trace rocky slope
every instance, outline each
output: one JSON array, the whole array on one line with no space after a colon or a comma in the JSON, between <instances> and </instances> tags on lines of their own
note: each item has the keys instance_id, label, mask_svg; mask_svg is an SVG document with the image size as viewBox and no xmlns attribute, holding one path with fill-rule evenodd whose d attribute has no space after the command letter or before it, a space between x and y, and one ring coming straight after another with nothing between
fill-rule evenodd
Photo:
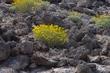
<instances>
[{"instance_id":1,"label":"rocky slope","mask_svg":"<svg viewBox=\"0 0 110 73\"><path fill-rule=\"evenodd\" d=\"M1 0L0 7L0 73L110 73L110 30L108 27L107 29L99 28L93 24L91 22L91 16L92 16L105 13L106 14L110 14L110 0L51 0L51 4L46 7L45 7L38 11L37 10L35 14L25 14L12 12L11 13L9 9L11 5L11 0ZM42 23L50 23L57 24L64 27L64 28L69 29L69 42L65 48L49 48L48 46L41 42L35 40L31 30L32 30L33 23L34 24L39 24ZM70 11L73 10L83 13L81 17L81 21L83 21L79 24L75 23L68 19L68 11Z\"/></svg>"}]
</instances>

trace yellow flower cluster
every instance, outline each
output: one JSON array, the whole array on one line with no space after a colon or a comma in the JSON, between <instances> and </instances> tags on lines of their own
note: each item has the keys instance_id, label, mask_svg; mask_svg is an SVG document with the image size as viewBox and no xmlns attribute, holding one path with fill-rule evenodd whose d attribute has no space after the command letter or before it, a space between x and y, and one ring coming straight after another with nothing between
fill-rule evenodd
<instances>
[{"instance_id":1,"label":"yellow flower cluster","mask_svg":"<svg viewBox=\"0 0 110 73\"><path fill-rule=\"evenodd\" d=\"M99 16L92 17L92 19L95 23L97 26L107 28L105 27L110 27L110 15L97 15Z\"/></svg>"},{"instance_id":2,"label":"yellow flower cluster","mask_svg":"<svg viewBox=\"0 0 110 73\"><path fill-rule=\"evenodd\" d=\"M41 0L14 0L13 3L13 5L17 11L23 12L27 12L33 10L37 8L43 4L43 1Z\"/></svg>"},{"instance_id":3,"label":"yellow flower cluster","mask_svg":"<svg viewBox=\"0 0 110 73\"><path fill-rule=\"evenodd\" d=\"M65 44L66 42L67 44L68 39L67 34L64 29L63 27L60 27L57 25L50 24L50 25L41 24L37 26L34 26L32 32L33 30L33 33L36 39L41 41L48 45L49 46L60 46Z\"/></svg>"}]
</instances>

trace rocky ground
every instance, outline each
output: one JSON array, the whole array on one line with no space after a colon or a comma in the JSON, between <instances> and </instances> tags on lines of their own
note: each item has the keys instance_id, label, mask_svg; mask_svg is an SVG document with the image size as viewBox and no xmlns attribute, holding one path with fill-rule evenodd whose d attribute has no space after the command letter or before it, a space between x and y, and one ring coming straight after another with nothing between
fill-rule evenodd
<instances>
[{"instance_id":1,"label":"rocky ground","mask_svg":"<svg viewBox=\"0 0 110 73\"><path fill-rule=\"evenodd\" d=\"M91 16L97 15L98 13L101 14L105 13L110 14L110 0L59 0L51 0L51 4L44 8L38 11L37 10L35 14L26 14L10 12L9 8L10 8L11 4L10 0L1 0L0 7L0 73L110 73L110 30L109 28L105 29L98 28L98 27L91 23ZM41 23L49 23L58 24L69 30L69 41L68 45L64 48L50 48L43 43L35 40L31 30L32 28L32 24L39 24ZM74 10L83 13L81 18L82 22L79 24L73 22L67 18L69 9L70 10Z\"/></svg>"}]
</instances>

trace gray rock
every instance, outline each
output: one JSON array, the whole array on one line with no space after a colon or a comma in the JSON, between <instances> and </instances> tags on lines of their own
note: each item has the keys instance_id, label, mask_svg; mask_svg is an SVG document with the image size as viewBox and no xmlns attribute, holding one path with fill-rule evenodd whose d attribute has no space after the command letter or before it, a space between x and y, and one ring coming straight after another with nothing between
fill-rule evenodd
<instances>
[{"instance_id":1,"label":"gray rock","mask_svg":"<svg viewBox=\"0 0 110 73\"><path fill-rule=\"evenodd\" d=\"M20 73L30 73L25 71L24 71L20 71Z\"/></svg>"},{"instance_id":2,"label":"gray rock","mask_svg":"<svg viewBox=\"0 0 110 73\"><path fill-rule=\"evenodd\" d=\"M109 28L108 28L104 30L103 33L105 35L110 36L110 32L109 34L110 30ZM109 14L109 13L108 12L108 14Z\"/></svg>"},{"instance_id":3,"label":"gray rock","mask_svg":"<svg viewBox=\"0 0 110 73\"><path fill-rule=\"evenodd\" d=\"M12 3L12 0L0 0L0 2L4 2L9 4Z\"/></svg>"},{"instance_id":4,"label":"gray rock","mask_svg":"<svg viewBox=\"0 0 110 73\"><path fill-rule=\"evenodd\" d=\"M94 73L90 67L86 64L79 64L76 68L76 72L79 73Z\"/></svg>"},{"instance_id":5,"label":"gray rock","mask_svg":"<svg viewBox=\"0 0 110 73\"><path fill-rule=\"evenodd\" d=\"M76 67L77 65L81 63L85 63L85 61L83 60L81 60L73 58L60 58L60 60L58 62L57 67L61 67L65 66L69 65L67 66L72 66Z\"/></svg>"},{"instance_id":6,"label":"gray rock","mask_svg":"<svg viewBox=\"0 0 110 73\"><path fill-rule=\"evenodd\" d=\"M76 68L76 71L74 72L79 73L101 73L97 70L97 66L95 64L89 63L81 63L83 64L79 64Z\"/></svg>"},{"instance_id":7,"label":"gray rock","mask_svg":"<svg viewBox=\"0 0 110 73\"><path fill-rule=\"evenodd\" d=\"M72 26L69 31L68 37L69 35L69 41L68 45L71 46L78 47L78 44L75 39L76 39L75 36L78 32L79 31L78 27L74 26Z\"/></svg>"},{"instance_id":8,"label":"gray rock","mask_svg":"<svg viewBox=\"0 0 110 73\"><path fill-rule=\"evenodd\" d=\"M91 2L95 1L93 0L78 0L77 7L90 7L92 3Z\"/></svg>"},{"instance_id":9,"label":"gray rock","mask_svg":"<svg viewBox=\"0 0 110 73\"><path fill-rule=\"evenodd\" d=\"M29 66L30 69L34 69L38 66L34 63L31 63Z\"/></svg>"},{"instance_id":10,"label":"gray rock","mask_svg":"<svg viewBox=\"0 0 110 73\"><path fill-rule=\"evenodd\" d=\"M37 65L50 67L54 66L58 63L57 62L50 58L44 57L46 56L42 53L37 52L33 54L32 58L32 62L36 64Z\"/></svg>"},{"instance_id":11,"label":"gray rock","mask_svg":"<svg viewBox=\"0 0 110 73\"><path fill-rule=\"evenodd\" d=\"M97 41L101 43L102 50L101 54L106 55L108 55L109 56L110 44L109 40L110 42L110 37L106 35L96 35L96 37Z\"/></svg>"},{"instance_id":12,"label":"gray rock","mask_svg":"<svg viewBox=\"0 0 110 73\"><path fill-rule=\"evenodd\" d=\"M47 0L51 3L53 3L57 4L63 0Z\"/></svg>"},{"instance_id":13,"label":"gray rock","mask_svg":"<svg viewBox=\"0 0 110 73\"><path fill-rule=\"evenodd\" d=\"M59 23L59 24L64 27L67 28L71 28L72 26L76 26L76 24L67 18L63 20L61 21L63 22Z\"/></svg>"},{"instance_id":14,"label":"gray rock","mask_svg":"<svg viewBox=\"0 0 110 73\"><path fill-rule=\"evenodd\" d=\"M81 17L81 21L83 25L88 25L86 26L91 25L89 24L90 22L91 17L85 14L82 14Z\"/></svg>"},{"instance_id":15,"label":"gray rock","mask_svg":"<svg viewBox=\"0 0 110 73\"><path fill-rule=\"evenodd\" d=\"M92 49L90 55L95 56L100 55L102 50L103 49L97 48L96 49Z\"/></svg>"},{"instance_id":16,"label":"gray rock","mask_svg":"<svg viewBox=\"0 0 110 73\"><path fill-rule=\"evenodd\" d=\"M18 72L11 68L3 67L4 68L0 68L0 73L18 73Z\"/></svg>"},{"instance_id":17,"label":"gray rock","mask_svg":"<svg viewBox=\"0 0 110 73\"><path fill-rule=\"evenodd\" d=\"M5 3L10 4L14 1L12 0L5 0Z\"/></svg>"},{"instance_id":18,"label":"gray rock","mask_svg":"<svg viewBox=\"0 0 110 73\"><path fill-rule=\"evenodd\" d=\"M110 4L110 0L105 0L106 2Z\"/></svg>"},{"instance_id":19,"label":"gray rock","mask_svg":"<svg viewBox=\"0 0 110 73\"><path fill-rule=\"evenodd\" d=\"M45 51L49 51L49 48L43 43L39 41L35 41L34 43L34 47L33 45L35 51L39 51L44 52Z\"/></svg>"},{"instance_id":20,"label":"gray rock","mask_svg":"<svg viewBox=\"0 0 110 73\"><path fill-rule=\"evenodd\" d=\"M96 15L98 13L93 10L86 8L85 9L84 7L83 12L89 15Z\"/></svg>"},{"instance_id":21,"label":"gray rock","mask_svg":"<svg viewBox=\"0 0 110 73\"><path fill-rule=\"evenodd\" d=\"M101 14L107 13L108 15L110 12L110 7L100 6L101 7L97 8L97 12Z\"/></svg>"},{"instance_id":22,"label":"gray rock","mask_svg":"<svg viewBox=\"0 0 110 73\"><path fill-rule=\"evenodd\" d=\"M19 37L18 39L14 31L15 30L8 30L7 32L2 35L2 38L6 41L19 41Z\"/></svg>"},{"instance_id":23,"label":"gray rock","mask_svg":"<svg viewBox=\"0 0 110 73\"><path fill-rule=\"evenodd\" d=\"M71 9L76 6L77 0L62 0L61 4L60 2L60 7L68 9L72 8Z\"/></svg>"},{"instance_id":24,"label":"gray rock","mask_svg":"<svg viewBox=\"0 0 110 73\"><path fill-rule=\"evenodd\" d=\"M36 73L45 71L46 73L46 71L51 72L47 70L49 69L47 69L43 67L39 68L38 67L30 71L30 73Z\"/></svg>"},{"instance_id":25,"label":"gray rock","mask_svg":"<svg viewBox=\"0 0 110 73\"><path fill-rule=\"evenodd\" d=\"M52 11L56 12L56 11L60 10L60 7L54 4L50 4L47 9L48 11Z\"/></svg>"},{"instance_id":26,"label":"gray rock","mask_svg":"<svg viewBox=\"0 0 110 73\"><path fill-rule=\"evenodd\" d=\"M76 35L73 35L73 39L78 42L80 42L83 37L85 36L86 32L86 30L83 30L81 29L74 34Z\"/></svg>"},{"instance_id":27,"label":"gray rock","mask_svg":"<svg viewBox=\"0 0 110 73\"><path fill-rule=\"evenodd\" d=\"M92 62L99 63L101 60L100 56L94 56L96 57L89 56L90 62Z\"/></svg>"},{"instance_id":28,"label":"gray rock","mask_svg":"<svg viewBox=\"0 0 110 73\"><path fill-rule=\"evenodd\" d=\"M40 71L36 70L35 70L30 73L75 73L75 68L73 67L69 67L65 68L61 67L62 68L52 68L54 69Z\"/></svg>"},{"instance_id":29,"label":"gray rock","mask_svg":"<svg viewBox=\"0 0 110 73\"><path fill-rule=\"evenodd\" d=\"M0 61L7 59L10 55L10 53L11 49L10 49L9 45L8 45L4 42L0 41Z\"/></svg>"},{"instance_id":30,"label":"gray rock","mask_svg":"<svg viewBox=\"0 0 110 73\"><path fill-rule=\"evenodd\" d=\"M100 65L95 63L94 65L96 65L96 69L100 72L98 73L110 73L110 66L108 65Z\"/></svg>"},{"instance_id":31,"label":"gray rock","mask_svg":"<svg viewBox=\"0 0 110 73\"><path fill-rule=\"evenodd\" d=\"M9 12L9 7L11 7L11 5L5 3L5 0L1 0L0 6L0 10L1 8L4 13L2 14Z\"/></svg>"},{"instance_id":32,"label":"gray rock","mask_svg":"<svg viewBox=\"0 0 110 73\"><path fill-rule=\"evenodd\" d=\"M53 72L58 73L75 73L75 68L73 67L69 67L71 68L59 68L53 69Z\"/></svg>"},{"instance_id":33,"label":"gray rock","mask_svg":"<svg viewBox=\"0 0 110 73\"><path fill-rule=\"evenodd\" d=\"M67 4L77 2L77 0L62 0L62 3L69 3Z\"/></svg>"},{"instance_id":34,"label":"gray rock","mask_svg":"<svg viewBox=\"0 0 110 73\"><path fill-rule=\"evenodd\" d=\"M29 41L25 41L21 42L20 44L17 44L19 45L15 47L18 48L21 53L26 54L32 54L34 49L33 44L33 42Z\"/></svg>"},{"instance_id":35,"label":"gray rock","mask_svg":"<svg viewBox=\"0 0 110 73\"><path fill-rule=\"evenodd\" d=\"M17 42L13 41L8 41L7 43L11 49L11 51L12 53L12 49L15 47L16 47Z\"/></svg>"},{"instance_id":36,"label":"gray rock","mask_svg":"<svg viewBox=\"0 0 110 73\"><path fill-rule=\"evenodd\" d=\"M55 12L49 11L47 11L44 13L42 19L43 17L43 22L48 23L58 24L58 25L63 22L60 22L65 18L67 17L67 11L65 10L59 10Z\"/></svg>"},{"instance_id":37,"label":"gray rock","mask_svg":"<svg viewBox=\"0 0 110 73\"><path fill-rule=\"evenodd\" d=\"M110 58L104 60L100 63L103 65L110 65Z\"/></svg>"},{"instance_id":38,"label":"gray rock","mask_svg":"<svg viewBox=\"0 0 110 73\"><path fill-rule=\"evenodd\" d=\"M19 29L15 30L15 33L18 35L25 35L29 33L29 29L27 28L21 28L23 29Z\"/></svg>"},{"instance_id":39,"label":"gray rock","mask_svg":"<svg viewBox=\"0 0 110 73\"><path fill-rule=\"evenodd\" d=\"M84 13L88 15L96 15L98 13L94 11L94 10L86 8L80 7L75 7L73 8L76 12L77 11Z\"/></svg>"},{"instance_id":40,"label":"gray rock","mask_svg":"<svg viewBox=\"0 0 110 73\"><path fill-rule=\"evenodd\" d=\"M85 35L82 39L81 43L82 42L84 44L86 48L91 49L99 48L100 47L97 40L95 38L91 37L89 36L91 35Z\"/></svg>"},{"instance_id":41,"label":"gray rock","mask_svg":"<svg viewBox=\"0 0 110 73\"><path fill-rule=\"evenodd\" d=\"M107 63L106 61L108 61L109 60L108 57L105 56L89 56L90 62L94 62L94 63L101 63L101 64ZM109 62L108 63L109 63Z\"/></svg>"},{"instance_id":42,"label":"gray rock","mask_svg":"<svg viewBox=\"0 0 110 73\"><path fill-rule=\"evenodd\" d=\"M82 72L87 73L109 73L110 71L110 66L108 65L102 65L94 63L90 63L86 64L79 64L76 68L76 72L79 73L84 73Z\"/></svg>"},{"instance_id":43,"label":"gray rock","mask_svg":"<svg viewBox=\"0 0 110 73\"><path fill-rule=\"evenodd\" d=\"M87 61L88 59L87 55L90 53L90 50L85 48L84 46L80 46L80 47L75 48L77 49L72 48L71 47L67 53L65 53L66 56L72 58L77 59L81 59Z\"/></svg>"},{"instance_id":44,"label":"gray rock","mask_svg":"<svg viewBox=\"0 0 110 73\"><path fill-rule=\"evenodd\" d=\"M6 61L3 63L3 66L9 67L17 70L26 68L29 64L29 57L24 55L20 55L15 57L10 58Z\"/></svg>"}]
</instances>

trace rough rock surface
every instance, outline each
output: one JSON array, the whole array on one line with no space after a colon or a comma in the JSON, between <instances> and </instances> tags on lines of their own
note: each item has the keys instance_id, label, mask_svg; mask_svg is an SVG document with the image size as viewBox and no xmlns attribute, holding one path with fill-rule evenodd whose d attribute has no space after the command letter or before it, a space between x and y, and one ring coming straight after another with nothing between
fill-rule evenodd
<instances>
[{"instance_id":1,"label":"rough rock surface","mask_svg":"<svg viewBox=\"0 0 110 73\"><path fill-rule=\"evenodd\" d=\"M0 0L0 73L110 73L110 27L106 28L100 28L94 25L95 24L91 21L91 17L96 15L99 14L110 14L110 0L47 0L51 3L44 7L42 7L34 12L30 13L20 13L15 11L11 11L10 9L12 1L13 0ZM58 25L65 28L67 30L68 34L69 41L68 42L64 47L52 47L52 48L48 46L44 43L40 41L35 39L33 34L32 31L33 25L43 24L53 24ZM69 18L69 12L71 11L76 11L81 13L80 22L75 22L70 19Z\"/></svg>"}]
</instances>

